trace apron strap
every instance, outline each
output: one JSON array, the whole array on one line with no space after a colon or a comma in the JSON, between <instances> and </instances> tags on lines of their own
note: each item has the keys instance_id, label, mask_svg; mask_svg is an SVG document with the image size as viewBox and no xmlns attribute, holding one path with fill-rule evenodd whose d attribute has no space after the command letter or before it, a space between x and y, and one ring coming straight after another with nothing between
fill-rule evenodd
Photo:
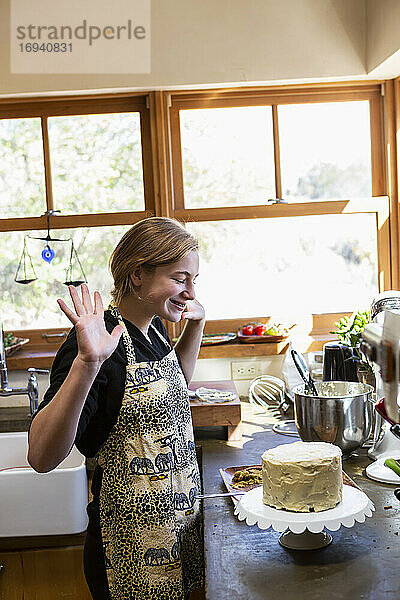
<instances>
[{"instance_id":1,"label":"apron strap","mask_svg":"<svg viewBox=\"0 0 400 600\"><path fill-rule=\"evenodd\" d=\"M118 324L123 327L123 333L122 333L124 345L127 354L128 364L132 364L136 362L136 358L131 338L117 306L112 302L111 302L108 308L113 316L118 320ZM151 323L150 325L155 332L168 349L172 350L171 346L167 339L161 334L155 326Z\"/></svg>"},{"instance_id":2,"label":"apron strap","mask_svg":"<svg viewBox=\"0 0 400 600\"><path fill-rule=\"evenodd\" d=\"M155 326L151 323L150 325L154 331L155 331L158 336L164 343L168 348L172 350L172 347L168 341Z\"/></svg>"},{"instance_id":3,"label":"apron strap","mask_svg":"<svg viewBox=\"0 0 400 600\"><path fill-rule=\"evenodd\" d=\"M117 306L112 302L111 302L108 308L113 316L118 320L118 324L123 327L123 334L122 332L123 341L126 352L128 362L129 366L137 362L131 338Z\"/></svg>"}]
</instances>

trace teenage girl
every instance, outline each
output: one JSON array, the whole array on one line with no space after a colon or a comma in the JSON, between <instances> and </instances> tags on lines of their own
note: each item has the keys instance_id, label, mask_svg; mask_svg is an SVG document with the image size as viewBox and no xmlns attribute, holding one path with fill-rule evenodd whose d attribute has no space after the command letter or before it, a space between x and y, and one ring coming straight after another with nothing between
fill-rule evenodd
<instances>
[{"instance_id":1,"label":"teenage girl","mask_svg":"<svg viewBox=\"0 0 400 600\"><path fill-rule=\"evenodd\" d=\"M196 456L188 395L188 388L198 354L205 320L203 307L195 298L194 284L199 271L198 243L176 220L154 217L136 223L122 238L111 255L110 268L113 277L112 302L105 312L99 292L94 292L93 303L86 283L81 286L81 294L71 285L69 289L73 310L60 298L57 303L74 326L53 362L49 387L30 426L28 461L36 471L45 472L53 470L69 453L74 443L86 457L95 457L96 463L92 486L93 499L88 506L89 523L86 535L84 554L85 576L94 600L187 600L192 590L202 586L203 558L203 543L199 505L200 479ZM183 332L173 349L161 319L173 322L186 321Z\"/></svg>"}]
</instances>

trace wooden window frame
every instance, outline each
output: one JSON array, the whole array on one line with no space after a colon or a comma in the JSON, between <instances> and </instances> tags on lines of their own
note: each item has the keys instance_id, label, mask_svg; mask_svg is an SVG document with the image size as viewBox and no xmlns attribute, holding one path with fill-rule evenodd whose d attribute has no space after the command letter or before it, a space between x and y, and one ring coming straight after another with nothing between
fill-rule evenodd
<instances>
[{"instance_id":1,"label":"wooden window frame","mask_svg":"<svg viewBox=\"0 0 400 600\"><path fill-rule=\"evenodd\" d=\"M148 105L148 95L143 93L139 95L125 95L86 97L60 97L56 99L50 98L32 101L0 101L0 119L25 118L41 118L44 163L46 206L47 211L55 208L53 200L47 118L55 116L63 116L116 113L140 112L143 176L145 209L140 211L112 212L62 215L57 213L51 216L51 229L58 229L127 225L132 224L144 218L155 214L154 187L150 117ZM0 219L0 232L43 230L47 230L47 219L45 214L38 217L31 216Z\"/></svg>"},{"instance_id":2,"label":"wooden window frame","mask_svg":"<svg viewBox=\"0 0 400 600\"><path fill-rule=\"evenodd\" d=\"M395 282L398 286L398 260L393 261L397 235L398 208L392 194L388 196L385 145L389 129L392 136L394 125L387 122L384 114L388 101L384 94L385 88L381 82L351 82L340 84L313 84L306 86L277 86L266 89L258 88L225 89L190 92L170 93L171 153L174 197L173 216L184 223L240 219L269 218L332 214L375 213L377 226L378 266L378 281L379 291L390 289ZM368 100L370 107L371 159L372 177L372 197L354 199L266 205L246 205L205 208L185 208L180 131L180 111L187 109L271 106L274 143L275 186L277 199L282 197L279 138L277 114L278 105L349 101ZM330 314L312 315L313 326L310 334L319 337L324 335L328 338L333 322L348 312ZM225 331L226 320L212 320L212 330Z\"/></svg>"}]
</instances>

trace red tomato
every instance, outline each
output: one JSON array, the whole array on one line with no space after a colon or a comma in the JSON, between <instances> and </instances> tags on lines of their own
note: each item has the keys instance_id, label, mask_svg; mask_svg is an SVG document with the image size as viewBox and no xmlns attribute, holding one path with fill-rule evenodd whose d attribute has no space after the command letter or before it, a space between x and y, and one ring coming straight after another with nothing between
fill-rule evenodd
<instances>
[{"instance_id":1,"label":"red tomato","mask_svg":"<svg viewBox=\"0 0 400 600\"><path fill-rule=\"evenodd\" d=\"M248 325L244 327L243 328L243 335L248 336L249 336L253 335L254 329L252 325Z\"/></svg>"},{"instance_id":2,"label":"red tomato","mask_svg":"<svg viewBox=\"0 0 400 600\"><path fill-rule=\"evenodd\" d=\"M266 330L266 326L262 324L256 326L254 330L254 334L258 336L264 335L264 333Z\"/></svg>"}]
</instances>

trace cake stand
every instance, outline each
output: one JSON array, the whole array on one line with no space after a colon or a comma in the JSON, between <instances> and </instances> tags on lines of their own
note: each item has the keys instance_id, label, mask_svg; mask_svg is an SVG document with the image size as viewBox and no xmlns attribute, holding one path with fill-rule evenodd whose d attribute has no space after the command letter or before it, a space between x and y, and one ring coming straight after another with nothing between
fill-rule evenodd
<instances>
[{"instance_id":1,"label":"cake stand","mask_svg":"<svg viewBox=\"0 0 400 600\"><path fill-rule=\"evenodd\" d=\"M260 529L267 529L271 527L278 532L284 532L279 539L279 543L286 548L298 550L310 550L322 548L332 543L332 536L323 530L337 531L341 526L352 527L356 521L360 523L364 522L366 517L371 517L375 507L366 494L357 488L344 484L342 500L337 506L331 509L315 513L302 513L279 510L264 504L262 499L263 491L262 485L247 492L236 505L234 513L241 521L246 520L247 524L251 526L257 524Z\"/></svg>"}]
</instances>

